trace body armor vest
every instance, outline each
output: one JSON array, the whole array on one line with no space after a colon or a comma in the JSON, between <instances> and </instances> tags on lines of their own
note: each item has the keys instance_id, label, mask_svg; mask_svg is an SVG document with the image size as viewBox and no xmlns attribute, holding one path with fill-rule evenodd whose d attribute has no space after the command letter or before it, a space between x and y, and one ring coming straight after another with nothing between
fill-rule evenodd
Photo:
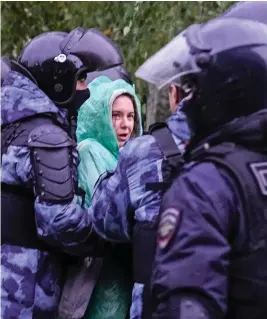
<instances>
[{"instance_id":1,"label":"body armor vest","mask_svg":"<svg viewBox=\"0 0 267 319\"><path fill-rule=\"evenodd\" d=\"M267 153L259 153L232 143L224 143L211 148L196 156L195 160L207 161L211 161L220 169L227 171L237 186L239 195L242 201L242 211L245 215L246 234L244 236L246 239L241 248L236 246L235 239L238 235L238 231L237 227L233 227L233 233L229 239L232 249L230 258L229 279L229 287L227 319L259 319L267 318Z\"/></svg>"},{"instance_id":2,"label":"body armor vest","mask_svg":"<svg viewBox=\"0 0 267 319\"><path fill-rule=\"evenodd\" d=\"M2 244L8 244L26 247L35 249L51 251L53 248L47 245L38 238L36 227L34 209L34 203L35 197L32 189L24 186L8 185L10 184L1 183L2 190L1 195L2 212L1 213L1 234ZM32 117L26 118L2 127L1 141L2 145L1 152L1 159L7 151L8 146L12 145L15 146L27 147L30 133L36 128L46 124L49 125L60 126L60 124L54 119L48 115L43 114Z\"/></svg>"},{"instance_id":3,"label":"body armor vest","mask_svg":"<svg viewBox=\"0 0 267 319\"><path fill-rule=\"evenodd\" d=\"M224 143L211 147L205 144L190 151L189 161L202 162L213 162L221 170L225 170L233 180L238 190L238 194L242 201L242 210L245 214L246 240L241 248L236 246L235 239L238 234L238 220L229 241L232 247L232 252L230 258L228 306L227 319L260 319L267 318L267 153L260 153L232 143ZM149 223L137 223L134 228L134 275L136 281L145 284L143 299L143 313L142 318L146 319L151 318L153 305L151 305L150 282L153 260L155 252L155 239L156 225ZM164 156L167 160L162 170L168 173L163 175L163 182L146 185L150 190L161 190L166 191L179 172L184 163L183 159L166 125L158 124L150 129L150 133L154 136Z\"/></svg>"}]
</instances>

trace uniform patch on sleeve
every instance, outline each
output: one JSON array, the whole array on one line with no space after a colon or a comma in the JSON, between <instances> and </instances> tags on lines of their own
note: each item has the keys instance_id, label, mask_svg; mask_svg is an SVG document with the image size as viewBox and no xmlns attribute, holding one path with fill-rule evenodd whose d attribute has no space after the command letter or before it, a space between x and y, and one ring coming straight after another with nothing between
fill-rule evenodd
<instances>
[{"instance_id":1,"label":"uniform patch on sleeve","mask_svg":"<svg viewBox=\"0 0 267 319\"><path fill-rule=\"evenodd\" d=\"M157 243L160 248L163 249L167 246L178 226L179 222L181 218L181 213L178 209L174 208L168 208L161 214L157 234Z\"/></svg>"},{"instance_id":2,"label":"uniform patch on sleeve","mask_svg":"<svg viewBox=\"0 0 267 319\"><path fill-rule=\"evenodd\" d=\"M262 195L267 196L267 162L263 162L259 163L251 163L250 166L253 173L256 179L258 185L262 194Z\"/></svg>"}]
</instances>

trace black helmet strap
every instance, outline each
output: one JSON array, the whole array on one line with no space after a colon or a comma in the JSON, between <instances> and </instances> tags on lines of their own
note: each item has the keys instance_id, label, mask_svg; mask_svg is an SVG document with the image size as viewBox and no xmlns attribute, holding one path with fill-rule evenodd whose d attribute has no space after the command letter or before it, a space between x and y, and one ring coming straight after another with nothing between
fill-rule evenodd
<instances>
[{"instance_id":1,"label":"black helmet strap","mask_svg":"<svg viewBox=\"0 0 267 319\"><path fill-rule=\"evenodd\" d=\"M10 60L11 64L11 70L20 73L29 79L35 84L38 86L38 84L36 80L32 75L26 68L16 61L12 60Z\"/></svg>"}]
</instances>

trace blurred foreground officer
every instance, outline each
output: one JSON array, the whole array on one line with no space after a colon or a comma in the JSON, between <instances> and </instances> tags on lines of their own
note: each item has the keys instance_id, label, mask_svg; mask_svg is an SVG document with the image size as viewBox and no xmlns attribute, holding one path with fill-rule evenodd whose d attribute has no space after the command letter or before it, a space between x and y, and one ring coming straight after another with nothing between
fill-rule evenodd
<instances>
[{"instance_id":1,"label":"blurred foreground officer","mask_svg":"<svg viewBox=\"0 0 267 319\"><path fill-rule=\"evenodd\" d=\"M220 17L239 18L251 20L252 20L267 24L267 1L240 1L231 6L227 11L223 13Z\"/></svg>"},{"instance_id":2,"label":"blurred foreground officer","mask_svg":"<svg viewBox=\"0 0 267 319\"><path fill-rule=\"evenodd\" d=\"M98 249L97 236L92 232L91 221L86 210L81 207L78 202L77 172L78 156L73 138L70 120L74 122L77 110L89 97L89 91L85 83L86 73L102 68L106 68L123 63L122 58L114 44L100 32L94 29L85 30L80 27L69 33L50 32L39 35L29 42L23 50L17 62L2 60L7 70L1 73L1 137L2 147L1 186L2 190L1 197L1 240L1 298L2 318L15 319L24 319L55 318L57 311L61 288L65 256L63 252L83 256L92 254L92 249Z\"/></svg>"},{"instance_id":3,"label":"blurred foreground officer","mask_svg":"<svg viewBox=\"0 0 267 319\"><path fill-rule=\"evenodd\" d=\"M135 75L160 87L171 84L178 86L186 95L183 109L187 116L193 137L185 154L186 164L163 198L157 236L157 251L153 269L152 292L153 318L162 319L231 319L267 319L267 28L264 24L247 20L228 18L214 20L204 25L193 25L180 34L142 65Z\"/></svg>"}]
</instances>

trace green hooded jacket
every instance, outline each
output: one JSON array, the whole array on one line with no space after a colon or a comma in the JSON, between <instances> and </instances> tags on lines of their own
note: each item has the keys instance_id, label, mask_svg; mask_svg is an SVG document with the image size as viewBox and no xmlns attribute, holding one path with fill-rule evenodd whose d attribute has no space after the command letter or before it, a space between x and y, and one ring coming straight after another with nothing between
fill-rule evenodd
<instances>
[{"instance_id":1,"label":"green hooded jacket","mask_svg":"<svg viewBox=\"0 0 267 319\"><path fill-rule=\"evenodd\" d=\"M117 141L116 134L112 124L112 105L116 97L126 93L134 97L137 114L137 126L135 130L138 136L142 134L141 115L141 109L140 104L133 87L123 80L112 81L107 77L101 76L93 81L88 85L91 95L89 99L82 105L79 111L76 134L78 143L78 149L81 161L78 167L79 181L79 185L86 192L85 201L86 208L90 206L93 189L98 177L107 170L111 170L116 167L119 154L119 147ZM113 247L108 256L105 257L102 268L102 261L93 260L91 265L88 269L84 264L71 266L68 272L68 276L62 295L60 306L60 313L62 318L69 318L98 319L125 319L131 300L132 281L131 280L131 267L127 266L126 258L127 254L122 250L121 245L117 247Z\"/></svg>"},{"instance_id":2,"label":"green hooded jacket","mask_svg":"<svg viewBox=\"0 0 267 319\"><path fill-rule=\"evenodd\" d=\"M93 188L97 180L101 174L108 170L112 170L116 167L119 154L119 147L117 141L116 134L112 124L112 105L115 99L124 93L133 96L136 106L137 126L136 131L138 136L142 135L141 108L140 102L133 87L125 81L120 79L115 81L110 80L108 77L102 76L92 81L88 86L91 94L89 99L80 107L78 115L77 129L76 133L78 145L78 149L81 160L78 167L79 181L79 186L86 192L85 201L86 208L90 206Z\"/></svg>"}]
</instances>

